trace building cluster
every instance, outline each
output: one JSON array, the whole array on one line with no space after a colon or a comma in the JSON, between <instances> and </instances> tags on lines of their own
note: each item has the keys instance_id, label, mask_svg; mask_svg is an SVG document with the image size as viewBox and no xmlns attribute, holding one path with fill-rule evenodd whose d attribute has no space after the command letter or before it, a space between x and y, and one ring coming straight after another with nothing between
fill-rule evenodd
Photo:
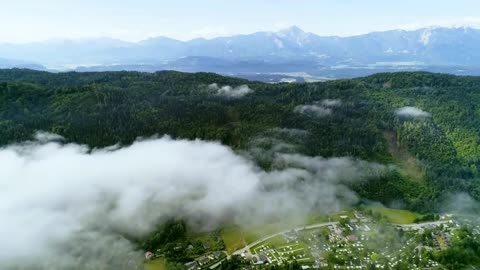
<instances>
[{"instance_id":1,"label":"building cluster","mask_svg":"<svg viewBox=\"0 0 480 270\"><path fill-rule=\"evenodd\" d=\"M450 247L455 236L454 230L459 229L460 225L448 216L444 216L438 221L406 225L380 225L374 218L357 211L355 211L348 216L340 216L339 222L331 222L308 228L294 229L270 237L266 240L244 250L238 254L244 261L244 269L262 269L266 266L281 265L294 262L299 263L303 270L310 269L365 269L372 266L376 269L395 269L402 265L407 265L413 269L442 269L440 264L424 254L432 254L432 252L444 250ZM199 257L184 266L189 270L205 269L217 267L228 255L223 251L217 251ZM387 244L381 240L392 241L392 232L395 232L395 227L403 240L391 242L377 251L375 243ZM480 227L473 228L473 235L480 235ZM383 236L381 232L386 226L390 227L388 233Z\"/></svg>"},{"instance_id":2,"label":"building cluster","mask_svg":"<svg viewBox=\"0 0 480 270\"><path fill-rule=\"evenodd\" d=\"M197 269L201 269L214 264L226 257L225 253L222 251L215 251L215 252L196 258L195 260L184 264L185 268L189 270Z\"/></svg>"}]
</instances>

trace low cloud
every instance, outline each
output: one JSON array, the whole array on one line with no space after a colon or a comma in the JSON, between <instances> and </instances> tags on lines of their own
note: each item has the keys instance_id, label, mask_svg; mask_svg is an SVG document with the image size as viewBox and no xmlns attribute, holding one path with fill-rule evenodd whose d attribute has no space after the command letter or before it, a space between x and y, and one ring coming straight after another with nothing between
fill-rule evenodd
<instances>
[{"instance_id":1,"label":"low cloud","mask_svg":"<svg viewBox=\"0 0 480 270\"><path fill-rule=\"evenodd\" d=\"M62 258L78 257L61 248L69 245L74 238L78 237L86 240L76 243L78 255L91 257L96 254L85 254L90 250L98 250L99 254L119 255L118 250L131 250L128 240L124 240L125 245L103 249L104 245L124 234L140 236L149 232L163 219L173 216L194 216L206 212L212 220L218 219L231 208L250 199L260 180L260 174L251 162L235 154L230 149L219 144L196 141L177 141L166 138L139 141L128 147L120 148L90 149L83 145L38 141L15 145L0 150L0 162L2 166L0 173L0 196L2 200L0 207L0 259L0 269L27 264L29 258L39 265L34 269L56 269L50 263ZM66 264L70 263L73 269L84 269L78 260L62 260L62 269L68 269ZM115 256L124 263L124 257ZM107 263L109 257L101 256ZM98 265L90 269L99 269Z\"/></svg>"},{"instance_id":2,"label":"low cloud","mask_svg":"<svg viewBox=\"0 0 480 270\"><path fill-rule=\"evenodd\" d=\"M232 87L228 85L220 87L219 87L217 83L213 83L213 84L208 85L208 89L211 90L216 91L217 95L225 96L228 97L237 98L242 97L248 94L253 92L254 91L247 86L249 85L241 85L236 87Z\"/></svg>"},{"instance_id":3,"label":"low cloud","mask_svg":"<svg viewBox=\"0 0 480 270\"><path fill-rule=\"evenodd\" d=\"M158 223L172 217L182 218L193 223L199 220L208 220L213 227L228 217L241 224L264 218L285 216L293 212L305 216L310 210L335 211L359 201L356 194L347 187L348 183L374 178L388 171L387 167L378 164L346 158L333 158L307 157L297 154L272 152L274 168L268 171L261 169L249 159L237 154L227 147L215 142L176 140L165 137L138 141L127 147L111 147L100 149L91 149L82 145L62 143L60 136L44 133L37 135L37 140L0 149L0 196L2 200L0 207L0 269L123 269L141 269L142 253L124 235L142 237L152 231Z\"/></svg>"},{"instance_id":4,"label":"low cloud","mask_svg":"<svg viewBox=\"0 0 480 270\"><path fill-rule=\"evenodd\" d=\"M337 99L325 99L321 101L321 104L326 107L337 107L342 105L342 104L341 100Z\"/></svg>"},{"instance_id":5,"label":"low cloud","mask_svg":"<svg viewBox=\"0 0 480 270\"><path fill-rule=\"evenodd\" d=\"M475 217L480 220L480 202L476 200L466 193L458 193L454 194L448 194L445 199L441 210L445 212L453 213L470 216Z\"/></svg>"},{"instance_id":6,"label":"low cloud","mask_svg":"<svg viewBox=\"0 0 480 270\"><path fill-rule=\"evenodd\" d=\"M342 104L341 100L337 99L325 99L319 102L318 101L311 105L299 105L295 107L294 112L308 115L318 117L324 117L332 114L333 111L332 108L341 106Z\"/></svg>"},{"instance_id":7,"label":"low cloud","mask_svg":"<svg viewBox=\"0 0 480 270\"><path fill-rule=\"evenodd\" d=\"M216 91L220 89L220 88L217 83L211 83L213 84L209 84L208 87L209 90L214 90Z\"/></svg>"},{"instance_id":8,"label":"low cloud","mask_svg":"<svg viewBox=\"0 0 480 270\"><path fill-rule=\"evenodd\" d=\"M426 118L431 117L431 114L416 107L408 106L397 109L395 112L395 114L402 117L421 118Z\"/></svg>"},{"instance_id":9,"label":"low cloud","mask_svg":"<svg viewBox=\"0 0 480 270\"><path fill-rule=\"evenodd\" d=\"M416 21L395 27L394 29L401 29L410 31L425 28L430 28L432 29L440 27L457 28L464 28L468 27L473 28L480 28L480 17L474 17L470 16L470 17L457 18L453 19L430 20L422 21Z\"/></svg>"},{"instance_id":10,"label":"low cloud","mask_svg":"<svg viewBox=\"0 0 480 270\"><path fill-rule=\"evenodd\" d=\"M295 107L294 112L313 116L320 117L324 117L329 115L332 114L332 109L317 105L300 105Z\"/></svg>"}]
</instances>

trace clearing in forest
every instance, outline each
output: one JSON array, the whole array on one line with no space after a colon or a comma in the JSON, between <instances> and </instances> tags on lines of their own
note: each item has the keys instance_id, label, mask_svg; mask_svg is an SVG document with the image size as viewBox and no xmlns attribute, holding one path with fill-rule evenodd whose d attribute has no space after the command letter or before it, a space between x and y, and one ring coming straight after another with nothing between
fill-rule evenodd
<instances>
[{"instance_id":1,"label":"clearing in forest","mask_svg":"<svg viewBox=\"0 0 480 270\"><path fill-rule=\"evenodd\" d=\"M395 224L410 224L414 223L415 219L419 218L422 216L420 214L406 210L400 209L387 208L382 206L369 206L368 209L370 209L374 212L378 213L383 216L386 217L389 222Z\"/></svg>"},{"instance_id":2,"label":"clearing in forest","mask_svg":"<svg viewBox=\"0 0 480 270\"><path fill-rule=\"evenodd\" d=\"M418 183L423 183L425 173L423 169L419 166L416 158L412 155L403 147L398 144L395 132L391 131L384 132L384 136L388 144L388 148L389 152L393 157L394 161L399 165L399 172L408 179L409 179Z\"/></svg>"}]
</instances>

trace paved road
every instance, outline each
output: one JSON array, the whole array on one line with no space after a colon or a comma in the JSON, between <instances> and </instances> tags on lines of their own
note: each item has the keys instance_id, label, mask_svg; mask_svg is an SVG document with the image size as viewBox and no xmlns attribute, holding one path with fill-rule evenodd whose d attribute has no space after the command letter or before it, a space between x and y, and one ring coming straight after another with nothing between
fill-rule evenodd
<instances>
[{"instance_id":1,"label":"paved road","mask_svg":"<svg viewBox=\"0 0 480 270\"><path fill-rule=\"evenodd\" d=\"M267 236L257 240L249 244L243 248L238 250L233 253L233 255L239 255L246 251L250 252L250 248L263 242L267 240L283 234L293 230L297 231L313 229L327 226L331 225L338 224L338 222L324 222L326 223L321 223L309 225L305 226L305 225L291 229L286 230Z\"/></svg>"},{"instance_id":2,"label":"paved road","mask_svg":"<svg viewBox=\"0 0 480 270\"><path fill-rule=\"evenodd\" d=\"M391 225L407 228L419 228L433 225L437 225L446 224L450 222L449 220L442 220L440 221L436 221L419 223L409 224L393 224Z\"/></svg>"}]
</instances>

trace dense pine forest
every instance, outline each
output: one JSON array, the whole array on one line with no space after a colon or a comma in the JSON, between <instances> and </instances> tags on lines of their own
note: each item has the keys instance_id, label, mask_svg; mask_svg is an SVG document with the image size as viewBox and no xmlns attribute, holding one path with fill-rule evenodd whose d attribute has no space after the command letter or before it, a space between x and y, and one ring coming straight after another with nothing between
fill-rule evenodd
<instances>
[{"instance_id":1,"label":"dense pine forest","mask_svg":"<svg viewBox=\"0 0 480 270\"><path fill-rule=\"evenodd\" d=\"M374 181L352 184L352 188L365 199L380 201L388 205L396 204L414 210L423 212L438 211L445 194L464 192L480 201L480 77L466 77L418 72L408 73L379 74L363 78L313 83L289 84L268 84L204 73L191 74L169 71L150 73L126 72L78 73L53 73L16 69L0 70L0 146L32 139L34 131L42 130L64 136L67 141L86 144L92 147L102 147L117 144L128 145L138 138L164 134L177 138L217 140L241 153L256 147L268 149L281 144L294 146L296 151L306 155L327 157L346 156L387 164L393 164L398 168L382 178ZM227 85L233 88L246 84L252 91L240 97L219 94L218 89ZM421 109L424 113L421 118L398 114L398 108L413 107ZM268 159L257 158L258 164L266 169L270 166Z\"/></svg>"}]
</instances>

